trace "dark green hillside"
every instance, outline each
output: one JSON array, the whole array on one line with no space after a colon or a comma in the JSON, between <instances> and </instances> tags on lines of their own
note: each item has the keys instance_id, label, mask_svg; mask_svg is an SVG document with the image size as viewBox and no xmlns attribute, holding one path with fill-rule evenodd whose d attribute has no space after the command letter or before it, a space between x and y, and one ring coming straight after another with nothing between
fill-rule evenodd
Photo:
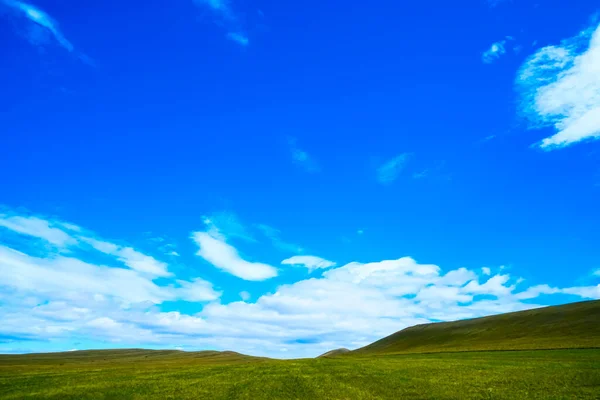
<instances>
[{"instance_id":1,"label":"dark green hillside","mask_svg":"<svg viewBox=\"0 0 600 400\"><path fill-rule=\"evenodd\" d=\"M426 324L410 327L375 342L351 353L358 355L367 355L405 353L418 353L456 351L547 349L576 348L600 348L600 301L590 301L510 313L474 319L451 322Z\"/></svg>"}]
</instances>

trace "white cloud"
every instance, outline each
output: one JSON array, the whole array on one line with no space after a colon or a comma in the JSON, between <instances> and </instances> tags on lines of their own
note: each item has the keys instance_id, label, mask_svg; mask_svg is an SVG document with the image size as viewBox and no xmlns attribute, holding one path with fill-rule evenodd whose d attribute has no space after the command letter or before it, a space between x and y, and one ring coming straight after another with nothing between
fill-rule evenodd
<instances>
[{"instance_id":1,"label":"white cloud","mask_svg":"<svg viewBox=\"0 0 600 400\"><path fill-rule=\"evenodd\" d=\"M538 307L532 300L542 295L567 294L584 298L600 298L600 286L558 288L542 285L516 290L519 279L506 274L483 277L478 271L461 268L445 272L437 265L419 263L410 257L367 263L354 262L324 271L322 276L280 286L272 293L263 294L250 303L250 293L239 292L241 300L226 304L219 303L221 293L203 279L157 278L142 268L126 268L120 252L124 247L93 237L96 242L78 242L67 256L56 248L41 257L0 244L0 334L30 340L22 343L69 341L68 350L78 338L97 342L106 347L123 346L165 347L184 346L189 350L213 348L234 350L255 355L280 356L285 348L285 357L315 356L332 348L346 347L355 348L411 325L428 322L461 319ZM235 249L220 238L205 232L193 234L205 256L224 267L252 278L263 278L276 270L272 267L242 260ZM179 300L206 303L200 312L190 315L176 311L166 312L160 310L160 303ZM117 267L86 262L78 256L99 250L125 266ZM59 225L48 220L49 227ZM0 343L0 352L6 346Z\"/></svg>"},{"instance_id":2,"label":"white cloud","mask_svg":"<svg viewBox=\"0 0 600 400\"><path fill-rule=\"evenodd\" d=\"M65 247L76 243L76 240L70 235L56 226L61 226L61 223L52 223L46 220L31 216L24 217L17 215L9 216L4 214L0 214L0 226L20 234L32 236L41 239L43 239L56 246L61 247Z\"/></svg>"},{"instance_id":3,"label":"white cloud","mask_svg":"<svg viewBox=\"0 0 600 400\"><path fill-rule=\"evenodd\" d=\"M197 5L203 7L207 7L215 13L221 20L218 24L227 26L231 31L226 35L228 39L242 46L249 46L249 41L248 37L240 28L240 22L237 16L232 9L231 2L228 0L193 0Z\"/></svg>"},{"instance_id":4,"label":"white cloud","mask_svg":"<svg viewBox=\"0 0 600 400\"><path fill-rule=\"evenodd\" d=\"M251 296L249 292L245 291L243 291L239 293L240 297L243 301L247 301L249 300Z\"/></svg>"},{"instance_id":5,"label":"white cloud","mask_svg":"<svg viewBox=\"0 0 600 400\"><path fill-rule=\"evenodd\" d=\"M259 243L256 234L256 230L269 240L274 247L283 252L294 254L298 254L305 251L300 245L285 241L281 237L281 231L275 228L265 224L254 224L249 228L241 222L239 218L234 213L225 211L213 213L203 217L203 222L206 230L211 236L219 238L225 241L232 239L240 239L247 242L254 243Z\"/></svg>"},{"instance_id":6,"label":"white cloud","mask_svg":"<svg viewBox=\"0 0 600 400\"><path fill-rule=\"evenodd\" d=\"M194 0L197 4L201 5L205 5L216 11L218 11L222 13L227 14L230 12L230 2L227 0Z\"/></svg>"},{"instance_id":7,"label":"white cloud","mask_svg":"<svg viewBox=\"0 0 600 400\"><path fill-rule=\"evenodd\" d=\"M301 246L293 243L287 242L281 239L281 234L280 230L264 224L259 224L255 227L261 231L263 235L267 237L271 242L273 246L282 251L294 254L302 253L304 250Z\"/></svg>"},{"instance_id":8,"label":"white cloud","mask_svg":"<svg viewBox=\"0 0 600 400\"><path fill-rule=\"evenodd\" d=\"M22 235L26 235L42 239L62 250L75 247L79 247L84 243L103 253L116 256L122 262L131 269L154 276L161 277L172 276L167 270L167 264L152 257L144 254L130 247L125 247L109 242L92 237L88 237L81 234L82 230L78 227L74 225L61 222L48 220L33 216L23 216L17 215L9 216L1 213L0 218L0 226ZM64 227L76 233L75 235L66 232L58 227Z\"/></svg>"},{"instance_id":9,"label":"white cloud","mask_svg":"<svg viewBox=\"0 0 600 400\"><path fill-rule=\"evenodd\" d=\"M166 270L168 266L166 263L159 261L152 257L144 254L130 247L124 247L108 242L88 237L80 236L79 240L90 245L95 249L106 254L115 256L122 262L131 269L157 277L167 277L173 275Z\"/></svg>"},{"instance_id":10,"label":"white cloud","mask_svg":"<svg viewBox=\"0 0 600 400\"><path fill-rule=\"evenodd\" d=\"M336 266L336 263L316 256L303 255L301 256L294 256L290 258L286 259L281 262L282 265L301 266L306 268L310 271L317 269L325 269L330 268Z\"/></svg>"},{"instance_id":11,"label":"white cloud","mask_svg":"<svg viewBox=\"0 0 600 400\"><path fill-rule=\"evenodd\" d=\"M560 291L561 293L573 295L588 299L600 299L600 284L596 286L580 287L565 288Z\"/></svg>"},{"instance_id":12,"label":"white cloud","mask_svg":"<svg viewBox=\"0 0 600 400\"><path fill-rule=\"evenodd\" d=\"M515 286L505 286L510 279L510 275L495 275L482 284L474 280L470 282L462 289L464 293L477 294L489 294L499 296L504 296L510 294L515 288Z\"/></svg>"},{"instance_id":13,"label":"white cloud","mask_svg":"<svg viewBox=\"0 0 600 400\"><path fill-rule=\"evenodd\" d=\"M600 277L600 268L596 270L593 272L593 275Z\"/></svg>"},{"instance_id":14,"label":"white cloud","mask_svg":"<svg viewBox=\"0 0 600 400\"><path fill-rule=\"evenodd\" d=\"M565 147L584 140L596 139L600 138L600 25L594 29L589 29L572 38L565 40L559 45L545 47L539 50L527 60L521 68L516 81L518 89L523 99L522 112L529 121L532 128L540 128L553 125L557 133L542 140L539 146L544 149L551 149Z\"/></svg>"},{"instance_id":15,"label":"white cloud","mask_svg":"<svg viewBox=\"0 0 600 400\"><path fill-rule=\"evenodd\" d=\"M444 171L446 162L443 160L437 162L432 166L424 169L418 172L414 172L411 177L418 180L421 179L442 179L447 181L451 179L451 175Z\"/></svg>"},{"instance_id":16,"label":"white cloud","mask_svg":"<svg viewBox=\"0 0 600 400\"><path fill-rule=\"evenodd\" d=\"M288 144L291 152L292 158L295 163L300 166L305 170L312 173L321 171L317 162L306 152L298 147L296 138L290 137L288 140Z\"/></svg>"},{"instance_id":17,"label":"white cloud","mask_svg":"<svg viewBox=\"0 0 600 400\"><path fill-rule=\"evenodd\" d=\"M434 265L420 264L410 258L404 258L365 264L353 263L325 272L323 278L302 280L293 284L280 286L275 293L262 295L255 303L235 302L227 304L209 303L197 315L187 315L176 312L161 312L154 307L141 304L124 308L105 298L81 300L68 298L27 309L25 303L14 304L15 296L10 296L12 304L0 311L3 322L0 333L35 338L68 338L80 336L113 342L165 346L184 345L189 349L215 348L236 350L252 354L273 356L283 349L288 349L285 357L314 356L328 349L342 346L356 348L407 326L437 320L451 320L526 309L538 305L521 303L519 297L533 298L530 292L526 297L513 293L510 286L504 284L505 290L497 290L507 278L498 279L475 285L477 293L492 296L493 300L473 301L464 284L466 280L478 278L475 273L463 268L442 274L440 268ZM122 287L113 291L127 293ZM309 344L303 344L301 339L308 339ZM239 295L248 300L246 293ZM134 300L149 298L145 295Z\"/></svg>"},{"instance_id":18,"label":"white cloud","mask_svg":"<svg viewBox=\"0 0 600 400\"><path fill-rule=\"evenodd\" d=\"M155 285L153 279L172 277L167 264L140 252L132 247L122 246L91 236L76 225L29 215L16 215L12 215L0 214L0 226L17 234L42 240L56 247L43 256L31 256L22 251L18 251L0 244L0 285L27 291L45 293L55 298L71 298L76 295L88 298L116 298L128 303L149 301L155 303L171 300L184 299L188 301L207 301L217 299L221 294L214 291L211 284L198 278L191 281L177 280L167 286ZM94 255L89 251L97 251L114 257L114 261L120 261L128 269L93 264L74 257L67 257L62 254L71 254L74 250L86 256ZM69 230L69 232L57 228L62 227Z\"/></svg>"},{"instance_id":19,"label":"white cloud","mask_svg":"<svg viewBox=\"0 0 600 400\"><path fill-rule=\"evenodd\" d=\"M76 258L55 255L45 258L31 256L4 246L0 245L0 287L7 287L22 291L44 295L56 300L77 300L111 298L127 304L132 303L149 302L158 304L164 301L183 299L190 301L204 301L213 300L219 297L216 292L209 292L207 288L208 283L198 280L191 282L177 281L177 285L165 286L159 286L153 282L151 278L134 270L119 268L115 268L87 263Z\"/></svg>"},{"instance_id":20,"label":"white cloud","mask_svg":"<svg viewBox=\"0 0 600 400\"><path fill-rule=\"evenodd\" d=\"M88 244L98 251L107 254L116 254L120 251L120 246L116 245L116 244L96 239L89 237L81 237L79 240L84 243Z\"/></svg>"},{"instance_id":21,"label":"white cloud","mask_svg":"<svg viewBox=\"0 0 600 400\"><path fill-rule=\"evenodd\" d=\"M560 293L561 289L553 288L545 284L543 285L539 285L530 287L523 292L516 295L516 298L524 300L529 299L536 298L543 294L553 294Z\"/></svg>"},{"instance_id":22,"label":"white cloud","mask_svg":"<svg viewBox=\"0 0 600 400\"><path fill-rule=\"evenodd\" d=\"M64 36L59 30L58 23L42 10L30 4L16 0L0 0L1 3L11 8L19 15L26 18L33 24L30 28L28 35L28 39L34 44L39 44L46 40L46 35L50 35L64 48L70 52L74 50L73 46Z\"/></svg>"},{"instance_id":23,"label":"white cloud","mask_svg":"<svg viewBox=\"0 0 600 400\"><path fill-rule=\"evenodd\" d=\"M414 179L421 179L425 178L429 175L431 171L428 169L421 170L423 171L413 173L413 175L412 175Z\"/></svg>"},{"instance_id":24,"label":"white cloud","mask_svg":"<svg viewBox=\"0 0 600 400\"><path fill-rule=\"evenodd\" d=\"M69 231L76 232L82 232L82 229L78 226L74 224L64 222L56 221L54 223Z\"/></svg>"},{"instance_id":25,"label":"white cloud","mask_svg":"<svg viewBox=\"0 0 600 400\"><path fill-rule=\"evenodd\" d=\"M472 296L467 294L461 293L461 289L459 287L439 286L433 285L435 286L429 286L424 288L419 291L416 297L417 301L432 301L442 303L448 302L453 303L467 303L472 301Z\"/></svg>"},{"instance_id":26,"label":"white cloud","mask_svg":"<svg viewBox=\"0 0 600 400\"><path fill-rule=\"evenodd\" d=\"M200 315L209 322L221 321L225 324L236 322L260 331L269 331L268 336L274 352L278 344L290 346L290 341L305 337L318 338L318 343L330 343L328 347L358 347L408 326L433 320L452 320L533 308L539 306L532 303L522 303L513 285L509 285L510 277L503 275L495 276L481 284L475 272L462 268L441 275L441 268L434 265L420 264L408 257L365 264L353 263L325 272L323 278L303 280L290 285L281 285L275 293L263 295L254 304L238 302L225 305L214 303L208 304ZM309 356L318 354L318 345L307 348L294 344L291 348L291 356ZM476 295L486 295L487 300L474 300ZM535 298L528 292L527 298Z\"/></svg>"},{"instance_id":27,"label":"white cloud","mask_svg":"<svg viewBox=\"0 0 600 400\"><path fill-rule=\"evenodd\" d=\"M201 249L196 253L214 266L222 270L240 278L251 281L259 281L268 279L277 276L277 269L267 264L247 261L241 258L237 250L226 242L223 238L212 234L208 232L194 232L192 238Z\"/></svg>"},{"instance_id":28,"label":"white cloud","mask_svg":"<svg viewBox=\"0 0 600 400\"><path fill-rule=\"evenodd\" d=\"M190 282L182 280L177 280L178 287L174 289L175 297L191 302L203 302L216 300L221 296L221 292L215 291L211 283L200 278L196 278Z\"/></svg>"},{"instance_id":29,"label":"white cloud","mask_svg":"<svg viewBox=\"0 0 600 400\"><path fill-rule=\"evenodd\" d=\"M478 280L478 275L474 272L465 268L459 268L459 269L451 271L447 273L440 279L435 283L439 285L462 286L469 282Z\"/></svg>"},{"instance_id":30,"label":"white cloud","mask_svg":"<svg viewBox=\"0 0 600 400\"><path fill-rule=\"evenodd\" d=\"M396 180L401 172L404 168L409 159L410 155L409 153L403 153L389 160L382 165L377 169L377 177L378 181L382 184L389 184Z\"/></svg>"},{"instance_id":31,"label":"white cloud","mask_svg":"<svg viewBox=\"0 0 600 400\"><path fill-rule=\"evenodd\" d=\"M227 37L231 40L243 46L247 46L249 44L249 40L247 36L243 34L232 32L231 32L227 34Z\"/></svg>"},{"instance_id":32,"label":"white cloud","mask_svg":"<svg viewBox=\"0 0 600 400\"><path fill-rule=\"evenodd\" d=\"M489 64L494 62L507 53L506 48L509 42L515 40L515 38L511 36L505 36L505 38L492 44L487 50L482 53L482 62ZM519 52L522 47L518 45L513 45L512 49L515 54Z\"/></svg>"},{"instance_id":33,"label":"white cloud","mask_svg":"<svg viewBox=\"0 0 600 400\"><path fill-rule=\"evenodd\" d=\"M256 229L269 240L274 247L286 253L297 254L304 252L304 250L300 245L285 241L281 237L281 231L275 228L265 224L258 224L252 225L250 229L240 221L240 220L234 213L226 211L213 213L202 218L205 225L205 230L212 236L226 241L232 239L239 239L251 243L258 243L256 235Z\"/></svg>"},{"instance_id":34,"label":"white cloud","mask_svg":"<svg viewBox=\"0 0 600 400\"><path fill-rule=\"evenodd\" d=\"M492 44L489 49L482 53L482 61L489 64L494 62L506 53L505 45L507 40L502 40Z\"/></svg>"},{"instance_id":35,"label":"white cloud","mask_svg":"<svg viewBox=\"0 0 600 400\"><path fill-rule=\"evenodd\" d=\"M491 275L491 269L488 267L482 267L481 269L483 274L487 276Z\"/></svg>"},{"instance_id":36,"label":"white cloud","mask_svg":"<svg viewBox=\"0 0 600 400\"><path fill-rule=\"evenodd\" d=\"M154 276L163 277L171 276L172 274L167 271L167 264L163 262L159 261L152 257L141 253L130 247L120 248L116 254L122 262L129 267L134 270Z\"/></svg>"},{"instance_id":37,"label":"white cloud","mask_svg":"<svg viewBox=\"0 0 600 400\"><path fill-rule=\"evenodd\" d=\"M206 226L207 231L210 232L214 236L225 237L230 238L234 237L250 242L256 242L256 240L246 227L234 213L225 211L217 212L203 217L203 222Z\"/></svg>"}]
</instances>

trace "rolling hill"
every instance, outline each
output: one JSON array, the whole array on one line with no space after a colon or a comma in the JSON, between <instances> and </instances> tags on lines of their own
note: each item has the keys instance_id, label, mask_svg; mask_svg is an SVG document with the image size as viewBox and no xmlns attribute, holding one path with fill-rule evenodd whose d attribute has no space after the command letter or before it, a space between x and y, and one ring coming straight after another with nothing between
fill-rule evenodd
<instances>
[{"instance_id":1,"label":"rolling hill","mask_svg":"<svg viewBox=\"0 0 600 400\"><path fill-rule=\"evenodd\" d=\"M348 353L350 352L350 350L345 348L340 348L338 349L332 350L318 356L317 358L330 357L332 357Z\"/></svg>"},{"instance_id":2,"label":"rolling hill","mask_svg":"<svg viewBox=\"0 0 600 400\"><path fill-rule=\"evenodd\" d=\"M516 350L600 348L600 300L596 300L535 309L461 321L425 324L407 328L350 353L352 355L366 355L416 353L471 351L494 350Z\"/></svg>"},{"instance_id":3,"label":"rolling hill","mask_svg":"<svg viewBox=\"0 0 600 400\"><path fill-rule=\"evenodd\" d=\"M207 351L187 352L176 350L117 349L108 350L87 350L52 353L40 353L5 355L0 355L0 368L5 365L11 365L16 363L22 365L54 365L58 362L65 367L82 365L101 364L132 364L151 363L155 365L161 365L176 364L180 365L197 364L205 364L209 365L220 364L230 364L252 362L263 360L262 358L249 356L231 351Z\"/></svg>"}]
</instances>

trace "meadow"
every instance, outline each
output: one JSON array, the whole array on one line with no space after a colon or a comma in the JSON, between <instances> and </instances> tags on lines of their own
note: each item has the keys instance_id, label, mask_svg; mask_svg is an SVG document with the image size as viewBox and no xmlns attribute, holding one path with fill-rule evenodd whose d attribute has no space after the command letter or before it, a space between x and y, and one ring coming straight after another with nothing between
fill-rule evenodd
<instances>
[{"instance_id":1,"label":"meadow","mask_svg":"<svg viewBox=\"0 0 600 400\"><path fill-rule=\"evenodd\" d=\"M583 350L503 351L393 355L362 357L357 356L280 361L253 358L229 353L213 354L145 351L89 352L83 355L65 353L28 358L8 356L0 357L0 399L269 399L506 399L600 399L600 349Z\"/></svg>"}]
</instances>

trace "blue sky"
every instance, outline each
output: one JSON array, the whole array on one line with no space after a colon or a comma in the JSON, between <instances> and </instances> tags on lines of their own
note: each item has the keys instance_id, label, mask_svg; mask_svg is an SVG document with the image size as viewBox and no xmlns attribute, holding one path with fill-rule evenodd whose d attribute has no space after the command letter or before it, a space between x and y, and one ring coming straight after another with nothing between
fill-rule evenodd
<instances>
[{"instance_id":1,"label":"blue sky","mask_svg":"<svg viewBox=\"0 0 600 400\"><path fill-rule=\"evenodd\" d=\"M281 358L313 356L337 347L356 348L410 325L479 316L600 297L600 208L600 43L598 4L590 1L562 2L494 1L379 3L192 0L139 2L95 1L78 4L70 2L0 0L0 174L0 352L64 351L74 349L129 347L232 350Z\"/></svg>"}]
</instances>

